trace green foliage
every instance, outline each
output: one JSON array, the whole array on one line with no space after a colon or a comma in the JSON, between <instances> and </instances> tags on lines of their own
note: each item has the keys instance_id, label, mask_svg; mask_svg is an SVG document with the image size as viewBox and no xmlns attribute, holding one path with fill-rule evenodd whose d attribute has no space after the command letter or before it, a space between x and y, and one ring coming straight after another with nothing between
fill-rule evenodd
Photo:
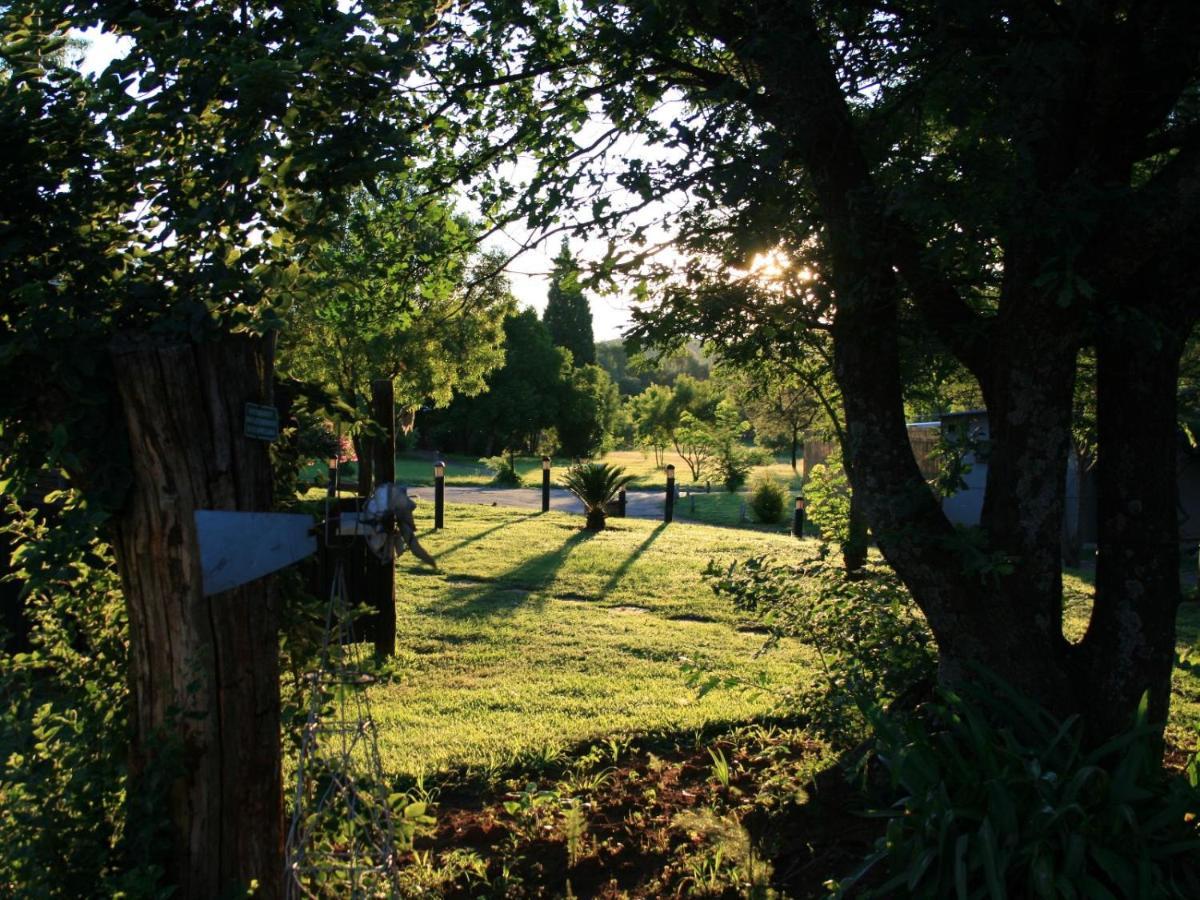
<instances>
[{"instance_id":1,"label":"green foliage","mask_svg":"<svg viewBox=\"0 0 1200 900\"><path fill-rule=\"evenodd\" d=\"M1200 895L1200 770L1194 757L1185 775L1166 776L1158 765L1159 735L1145 720L1145 701L1133 726L1096 749L1087 749L1078 716L1061 721L994 677L981 672L981 680L958 693L944 692L919 715L897 719L874 713L878 755L901 798L892 806L886 835L857 875L833 886L835 896L842 896L875 865L886 870L886 877L855 897L987 897L1192 898Z\"/></svg>"},{"instance_id":2,"label":"green foliage","mask_svg":"<svg viewBox=\"0 0 1200 900\"><path fill-rule=\"evenodd\" d=\"M607 442L617 422L621 407L619 393L608 374L599 366L588 364L573 368L564 379L556 424L558 448L563 455L574 458L584 458L600 451Z\"/></svg>"},{"instance_id":3,"label":"green foliage","mask_svg":"<svg viewBox=\"0 0 1200 900\"><path fill-rule=\"evenodd\" d=\"M671 442L671 436L675 426L674 413L672 409L672 391L663 385L652 385L630 399L631 413L639 445L654 451L656 465L660 467L664 464L665 451Z\"/></svg>"},{"instance_id":4,"label":"green foliage","mask_svg":"<svg viewBox=\"0 0 1200 900\"><path fill-rule=\"evenodd\" d=\"M279 307L314 287L298 261L316 243L329 237L347 194L383 171L402 169L416 150L420 117L395 85L404 80L427 20L421 11L386 19L358 6L350 10L258 2L235 4L174 4L154 11L127 4L73 5L21 0L0 6L0 64L11 74L0 81L0 129L11 147L0 162L0 181L11 188L0 197L0 229L6 236L0 264L4 325L0 330L0 424L4 429L8 470L30 476L52 455L98 503L117 509L129 477L109 357L111 339L119 333L202 339L214 332L267 331L280 325ZM71 32L95 27L123 38L124 52L95 77L45 62L63 48Z\"/></svg>"},{"instance_id":5,"label":"green foliage","mask_svg":"<svg viewBox=\"0 0 1200 900\"><path fill-rule=\"evenodd\" d=\"M633 476L625 473L623 468L611 466L605 463L589 462L570 468L563 477L562 484L583 503L587 517L587 527L591 530L602 530L605 526L608 505L613 503L619 491L631 481Z\"/></svg>"},{"instance_id":6,"label":"green foliage","mask_svg":"<svg viewBox=\"0 0 1200 900\"><path fill-rule=\"evenodd\" d=\"M507 454L498 456L486 457L479 460L481 464L494 471L490 485L512 487L521 485L521 479L515 468L511 459Z\"/></svg>"},{"instance_id":7,"label":"green foliage","mask_svg":"<svg viewBox=\"0 0 1200 900\"><path fill-rule=\"evenodd\" d=\"M776 524L784 518L788 505L789 495L785 486L777 480L764 473L754 479L751 485L750 507L757 520L764 524Z\"/></svg>"},{"instance_id":8,"label":"green foliage","mask_svg":"<svg viewBox=\"0 0 1200 900\"><path fill-rule=\"evenodd\" d=\"M295 376L331 389L356 410L359 422L370 418L371 381L392 380L399 409L415 409L427 403L445 407L456 393L473 395L485 388L484 376L503 362L503 319L516 308L496 258L472 256L476 228L449 205L417 196L420 187L414 179L388 178L369 192L360 190L351 198L349 211L339 220L335 237L312 251L304 264L314 283L313 290L299 293L283 307L282 367Z\"/></svg>"},{"instance_id":9,"label":"green foliage","mask_svg":"<svg viewBox=\"0 0 1200 900\"><path fill-rule=\"evenodd\" d=\"M809 519L819 530L823 540L844 544L850 538L850 485L843 466L840 453L834 451L824 462L813 467L804 485L804 494L806 501L806 513Z\"/></svg>"},{"instance_id":10,"label":"green foliage","mask_svg":"<svg viewBox=\"0 0 1200 900\"><path fill-rule=\"evenodd\" d=\"M713 437L709 424L699 419L690 411L685 411L679 418L678 423L674 431L673 440L676 451L688 467L693 482L700 480L706 472L711 471L714 450Z\"/></svg>"},{"instance_id":11,"label":"green foliage","mask_svg":"<svg viewBox=\"0 0 1200 900\"><path fill-rule=\"evenodd\" d=\"M932 678L935 666L932 635L908 593L892 571L884 565L870 565L851 577L831 562L825 547L813 561L785 566L761 555L721 568L711 561L705 573L715 594L731 601L737 609L756 615L770 631L769 647L784 637L794 637L816 649L826 677L788 691L786 703L810 716L810 726L842 744L853 744L865 735L867 723L861 709L876 705L886 705ZM698 679L693 672L694 683L719 687L719 680Z\"/></svg>"},{"instance_id":12,"label":"green foliage","mask_svg":"<svg viewBox=\"0 0 1200 900\"><path fill-rule=\"evenodd\" d=\"M73 492L55 492L46 513L31 513L9 503L7 533L14 538L14 574L24 582L25 613L32 621L32 652L0 657L0 893L10 896L72 897L110 895L125 891L135 897L165 896L158 886L161 870L139 863L159 838L155 832L131 834L125 830L125 793L130 701L127 672L128 625L110 548L96 537L102 519ZM164 786L177 756L164 751L145 780L149 795L128 800L162 812L161 798L150 795Z\"/></svg>"},{"instance_id":13,"label":"green foliage","mask_svg":"<svg viewBox=\"0 0 1200 900\"><path fill-rule=\"evenodd\" d=\"M568 242L564 240L555 259L547 302L542 319L555 345L570 350L575 366L595 364L596 356L590 308L580 282L580 270L579 263L569 250Z\"/></svg>"},{"instance_id":14,"label":"green foliage","mask_svg":"<svg viewBox=\"0 0 1200 900\"><path fill-rule=\"evenodd\" d=\"M558 418L565 384L569 383L571 366L567 354L553 345L548 332L532 309L526 309L504 319L504 365L487 376L487 390L474 397L458 397L444 414L428 413L429 431L465 449L480 448L476 452L490 453L500 447L520 450L534 447L540 431L554 426Z\"/></svg>"},{"instance_id":15,"label":"green foliage","mask_svg":"<svg viewBox=\"0 0 1200 900\"><path fill-rule=\"evenodd\" d=\"M713 467L728 491L734 492L744 484L751 468L762 461L762 455L742 445L742 438L749 429L749 422L743 421L736 404L727 398L721 400L716 409L714 420L709 432L709 439L713 455Z\"/></svg>"}]
</instances>

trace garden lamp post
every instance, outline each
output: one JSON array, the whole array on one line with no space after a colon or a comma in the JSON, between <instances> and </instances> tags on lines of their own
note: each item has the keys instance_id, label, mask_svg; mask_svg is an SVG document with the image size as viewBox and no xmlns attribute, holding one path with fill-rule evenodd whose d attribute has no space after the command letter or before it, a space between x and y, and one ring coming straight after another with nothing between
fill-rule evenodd
<instances>
[{"instance_id":1,"label":"garden lamp post","mask_svg":"<svg viewBox=\"0 0 1200 900\"><path fill-rule=\"evenodd\" d=\"M548 512L550 504L550 478L551 460L549 456L543 456L541 460L542 466L542 512Z\"/></svg>"},{"instance_id":2,"label":"garden lamp post","mask_svg":"<svg viewBox=\"0 0 1200 900\"><path fill-rule=\"evenodd\" d=\"M445 466L445 461L439 460L434 464L435 488L435 520L434 527L439 530L444 527Z\"/></svg>"},{"instance_id":3,"label":"garden lamp post","mask_svg":"<svg viewBox=\"0 0 1200 900\"><path fill-rule=\"evenodd\" d=\"M795 499L795 506L792 530L793 535L798 538L802 538L804 525L805 513L805 499L798 495Z\"/></svg>"},{"instance_id":4,"label":"garden lamp post","mask_svg":"<svg viewBox=\"0 0 1200 900\"><path fill-rule=\"evenodd\" d=\"M669 464L666 468L666 498L664 512L664 523L671 523L673 519L673 514L675 495L675 465Z\"/></svg>"}]
</instances>

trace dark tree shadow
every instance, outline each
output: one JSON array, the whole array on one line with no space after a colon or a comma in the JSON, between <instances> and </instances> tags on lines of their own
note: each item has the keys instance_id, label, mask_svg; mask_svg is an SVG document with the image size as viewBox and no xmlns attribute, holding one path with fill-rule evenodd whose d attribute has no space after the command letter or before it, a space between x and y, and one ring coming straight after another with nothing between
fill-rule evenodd
<instances>
[{"instance_id":1,"label":"dark tree shadow","mask_svg":"<svg viewBox=\"0 0 1200 900\"><path fill-rule=\"evenodd\" d=\"M444 557L484 538L496 532L529 519L537 517L541 513L530 513L513 517L499 524L457 542L439 551L434 558L440 561ZM430 528L418 537L435 534L434 529Z\"/></svg>"},{"instance_id":2,"label":"dark tree shadow","mask_svg":"<svg viewBox=\"0 0 1200 900\"><path fill-rule=\"evenodd\" d=\"M457 619L510 614L520 607L527 606L532 595L541 594L553 583L560 568L576 547L595 536L592 532L581 530L569 537L561 546L526 560L514 568L488 580L453 588L437 606L439 614ZM540 606L545 600L540 595L535 601Z\"/></svg>"},{"instance_id":3,"label":"dark tree shadow","mask_svg":"<svg viewBox=\"0 0 1200 900\"><path fill-rule=\"evenodd\" d=\"M650 533L614 571L600 591L601 600L607 596L620 582L633 565L659 537L666 529L666 523L659 523Z\"/></svg>"}]
</instances>

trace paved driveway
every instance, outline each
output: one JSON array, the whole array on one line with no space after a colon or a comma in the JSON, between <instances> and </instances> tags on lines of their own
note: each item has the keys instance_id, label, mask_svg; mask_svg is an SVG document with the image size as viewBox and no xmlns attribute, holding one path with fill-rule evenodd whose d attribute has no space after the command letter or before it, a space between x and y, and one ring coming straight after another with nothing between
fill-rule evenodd
<instances>
[{"instance_id":1,"label":"paved driveway","mask_svg":"<svg viewBox=\"0 0 1200 900\"><path fill-rule=\"evenodd\" d=\"M459 486L448 486L444 489L447 503L479 504L541 510L541 488L502 488ZM630 517L659 519L663 516L664 493L649 491L627 491L626 515ZM582 503L565 489L550 488L550 507L554 510L583 513ZM420 486L408 488L408 494L432 506L434 493L433 487Z\"/></svg>"}]
</instances>

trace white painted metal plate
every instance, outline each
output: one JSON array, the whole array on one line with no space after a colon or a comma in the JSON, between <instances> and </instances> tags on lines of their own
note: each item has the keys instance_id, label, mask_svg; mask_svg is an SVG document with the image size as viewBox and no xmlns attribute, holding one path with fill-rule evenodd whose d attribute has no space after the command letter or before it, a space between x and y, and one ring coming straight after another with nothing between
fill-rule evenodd
<instances>
[{"instance_id":1,"label":"white painted metal plate","mask_svg":"<svg viewBox=\"0 0 1200 900\"><path fill-rule=\"evenodd\" d=\"M195 514L203 579L202 589L205 596L232 589L278 570L316 552L317 542L313 529L313 520L309 515L298 514L197 510Z\"/></svg>"}]
</instances>

